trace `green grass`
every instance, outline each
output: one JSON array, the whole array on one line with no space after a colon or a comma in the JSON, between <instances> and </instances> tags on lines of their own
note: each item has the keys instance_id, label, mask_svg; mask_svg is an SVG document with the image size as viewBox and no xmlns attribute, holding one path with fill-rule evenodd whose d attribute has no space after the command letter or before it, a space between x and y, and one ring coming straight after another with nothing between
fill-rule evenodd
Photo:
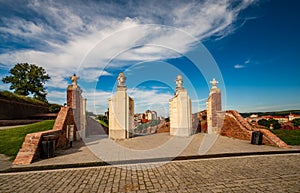
<instances>
[{"instance_id":1,"label":"green grass","mask_svg":"<svg viewBox=\"0 0 300 193\"><path fill-rule=\"evenodd\" d=\"M286 143L289 145L300 145L300 130L273 130L271 131Z\"/></svg>"},{"instance_id":2,"label":"green grass","mask_svg":"<svg viewBox=\"0 0 300 193\"><path fill-rule=\"evenodd\" d=\"M0 91L0 97L3 98L10 100L12 100L20 102L24 102L33 104L42 105L48 105L48 104L42 101L29 97L20 95L7 91Z\"/></svg>"},{"instance_id":3,"label":"green grass","mask_svg":"<svg viewBox=\"0 0 300 193\"><path fill-rule=\"evenodd\" d=\"M108 128L108 124L101 120L97 120L99 123Z\"/></svg>"},{"instance_id":4,"label":"green grass","mask_svg":"<svg viewBox=\"0 0 300 193\"><path fill-rule=\"evenodd\" d=\"M54 124L54 120L46 120L48 121L44 121L24 126L10 129L0 130L0 154L4 154L10 157L13 159L15 158L18 152L21 147L25 137L28 133L32 133L41 131L50 130L52 129Z\"/></svg>"}]
</instances>

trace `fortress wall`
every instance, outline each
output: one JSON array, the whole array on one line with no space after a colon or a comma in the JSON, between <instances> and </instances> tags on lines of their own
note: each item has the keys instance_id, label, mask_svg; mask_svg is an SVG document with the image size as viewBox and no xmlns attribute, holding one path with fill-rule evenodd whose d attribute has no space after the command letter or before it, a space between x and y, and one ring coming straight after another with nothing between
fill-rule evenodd
<instances>
[{"instance_id":1,"label":"fortress wall","mask_svg":"<svg viewBox=\"0 0 300 193\"><path fill-rule=\"evenodd\" d=\"M22 119L26 119L30 118L30 116L38 114L48 113L49 111L47 106L38 105L34 104L20 102L12 100L8 100L6 99L0 98L0 120L5 120Z\"/></svg>"}]
</instances>

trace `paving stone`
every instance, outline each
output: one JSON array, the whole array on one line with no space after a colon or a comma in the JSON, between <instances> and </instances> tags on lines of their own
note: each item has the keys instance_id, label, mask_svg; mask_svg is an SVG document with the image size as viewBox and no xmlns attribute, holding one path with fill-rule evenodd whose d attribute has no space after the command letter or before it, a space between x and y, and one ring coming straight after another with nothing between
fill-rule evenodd
<instances>
[{"instance_id":1,"label":"paving stone","mask_svg":"<svg viewBox=\"0 0 300 193\"><path fill-rule=\"evenodd\" d=\"M111 166L88 168L69 169L45 171L38 171L18 173L4 173L0 174L0 192L300 192L300 154L293 154L289 155L280 155L258 156L200 160L195 160L172 162L154 168L150 168L139 165L134 166L135 170L131 170L130 168Z\"/></svg>"}]
</instances>

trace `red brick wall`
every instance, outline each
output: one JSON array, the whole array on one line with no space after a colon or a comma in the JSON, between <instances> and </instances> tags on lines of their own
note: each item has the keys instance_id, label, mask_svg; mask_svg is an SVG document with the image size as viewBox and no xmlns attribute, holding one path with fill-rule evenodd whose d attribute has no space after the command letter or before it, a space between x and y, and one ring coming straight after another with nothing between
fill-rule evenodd
<instances>
[{"instance_id":1,"label":"red brick wall","mask_svg":"<svg viewBox=\"0 0 300 193\"><path fill-rule=\"evenodd\" d=\"M40 132L35 133L27 134L21 148L18 153L16 158L13 163L13 164L17 165L28 164L32 163L36 159L40 158L41 148L43 137L47 135L54 135L56 139L55 144L56 144L56 148L64 147L66 144L66 135L67 125L75 125L73 115L72 109L68 107L62 107L59 113L55 122L52 130ZM74 131L74 140L76 140L76 126L75 126Z\"/></svg>"},{"instance_id":2,"label":"red brick wall","mask_svg":"<svg viewBox=\"0 0 300 193\"><path fill-rule=\"evenodd\" d=\"M221 133L220 134L225 136L237 138L237 139L248 140L250 143L252 132L255 131L259 131L263 133L263 143L280 147L281 148L289 148L289 146L274 134L268 130L264 129L261 129L253 127L236 111L230 110L231 111L226 111L226 114L223 126L221 129Z\"/></svg>"}]
</instances>

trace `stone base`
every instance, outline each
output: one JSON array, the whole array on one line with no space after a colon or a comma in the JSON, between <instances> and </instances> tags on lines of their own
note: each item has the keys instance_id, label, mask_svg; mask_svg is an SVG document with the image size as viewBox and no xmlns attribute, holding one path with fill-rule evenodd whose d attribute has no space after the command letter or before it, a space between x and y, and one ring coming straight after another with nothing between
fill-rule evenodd
<instances>
[{"instance_id":1,"label":"stone base","mask_svg":"<svg viewBox=\"0 0 300 193\"><path fill-rule=\"evenodd\" d=\"M175 136L186 137L191 136L191 129L189 128L171 128L170 130L170 134L171 136Z\"/></svg>"},{"instance_id":2,"label":"stone base","mask_svg":"<svg viewBox=\"0 0 300 193\"><path fill-rule=\"evenodd\" d=\"M124 130L110 130L109 133L109 138L112 139L124 139L128 138L127 136L127 132Z\"/></svg>"}]
</instances>

